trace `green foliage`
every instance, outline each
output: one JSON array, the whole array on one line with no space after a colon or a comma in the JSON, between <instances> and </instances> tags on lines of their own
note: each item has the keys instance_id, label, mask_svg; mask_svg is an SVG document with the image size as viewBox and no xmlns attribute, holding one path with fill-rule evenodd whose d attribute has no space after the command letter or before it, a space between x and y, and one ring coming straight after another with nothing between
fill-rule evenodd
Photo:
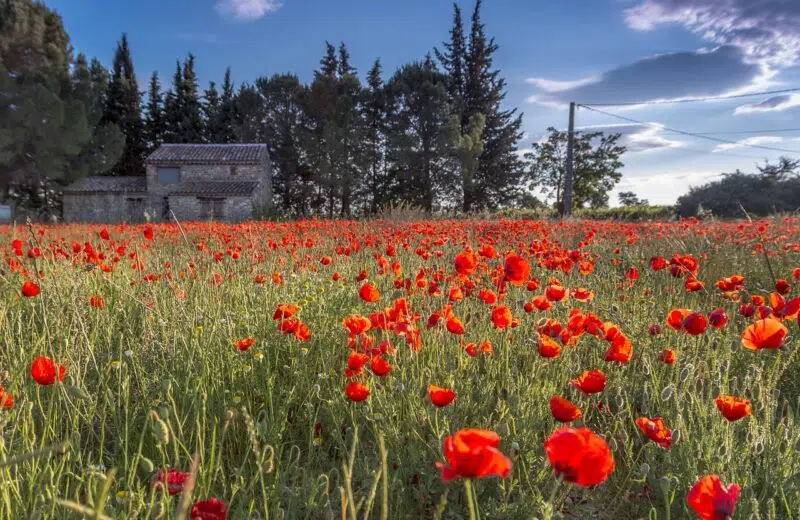
<instances>
[{"instance_id":1,"label":"green foliage","mask_svg":"<svg viewBox=\"0 0 800 520\"><path fill-rule=\"evenodd\" d=\"M784 159L777 165L767 165L761 168L759 174L747 174L740 172L724 175L722 179L711 182L699 187L691 187L688 193L677 200L678 213L682 216L692 216L709 212L715 216L725 218L744 218L746 213L752 216L764 216L777 213L796 212L800 207L800 177L795 175L798 165Z\"/></svg>"},{"instance_id":2,"label":"green foliage","mask_svg":"<svg viewBox=\"0 0 800 520\"><path fill-rule=\"evenodd\" d=\"M145 140L150 151L154 151L163 141L166 130L166 125L164 107L164 101L159 78L157 72L153 72L150 82L144 127L145 133Z\"/></svg>"},{"instance_id":3,"label":"green foliage","mask_svg":"<svg viewBox=\"0 0 800 520\"><path fill-rule=\"evenodd\" d=\"M664 221L675 220L677 214L675 206L626 206L613 208L582 208L573 212L573 217L590 220L641 221ZM512 218L533 219L554 219L559 218L559 212L554 208L544 208L525 209L511 208L495 212L499 216Z\"/></svg>"},{"instance_id":4,"label":"green foliage","mask_svg":"<svg viewBox=\"0 0 800 520\"><path fill-rule=\"evenodd\" d=\"M650 203L645 199L641 199L633 192L627 191L625 192L620 192L618 195L619 201L622 206L646 206Z\"/></svg>"},{"instance_id":5,"label":"green foliage","mask_svg":"<svg viewBox=\"0 0 800 520\"><path fill-rule=\"evenodd\" d=\"M608 206L610 192L623 176L619 170L624 165L619 158L625 153L625 147L618 144L620 134L607 135L601 132L576 132L574 136L573 205L577 208L589 207L600 208ZM532 152L527 153L526 157L530 162L530 188L544 190L548 200L553 201L556 208L562 208L565 180L568 133L550 127L548 137L545 141L532 143Z\"/></svg>"}]
</instances>

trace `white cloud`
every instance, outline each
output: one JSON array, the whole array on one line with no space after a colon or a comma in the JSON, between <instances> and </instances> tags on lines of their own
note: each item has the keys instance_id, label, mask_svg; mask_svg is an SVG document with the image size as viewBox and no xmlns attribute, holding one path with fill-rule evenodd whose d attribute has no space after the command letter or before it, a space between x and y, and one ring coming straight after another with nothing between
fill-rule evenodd
<instances>
[{"instance_id":1,"label":"white cloud","mask_svg":"<svg viewBox=\"0 0 800 520\"><path fill-rule=\"evenodd\" d=\"M582 79L570 81L565 81L542 78L530 78L526 79L526 83L531 84L544 91L550 93L564 91L596 83L602 80L602 76L595 75Z\"/></svg>"},{"instance_id":2,"label":"white cloud","mask_svg":"<svg viewBox=\"0 0 800 520\"><path fill-rule=\"evenodd\" d=\"M789 94L785 95L774 96L758 103L748 104L737 107L734 112L735 115L746 114L781 111L800 106L800 95L796 94Z\"/></svg>"},{"instance_id":3,"label":"white cloud","mask_svg":"<svg viewBox=\"0 0 800 520\"><path fill-rule=\"evenodd\" d=\"M756 145L768 145L782 142L784 138L777 136L756 136L748 138L732 143L726 143L718 145L711 152L723 152L729 150L751 146Z\"/></svg>"},{"instance_id":4,"label":"white cloud","mask_svg":"<svg viewBox=\"0 0 800 520\"><path fill-rule=\"evenodd\" d=\"M620 144L626 147L628 153L646 152L654 150L667 148L669 149L683 147L683 142L670 139L663 135L664 125L657 123L648 123L646 124L623 124L595 125L578 128L578 130L585 132L594 132L598 131L608 134L621 134Z\"/></svg>"},{"instance_id":5,"label":"white cloud","mask_svg":"<svg viewBox=\"0 0 800 520\"><path fill-rule=\"evenodd\" d=\"M717 172L704 171L696 172L682 172L681 171L640 176L625 175L613 191L611 198L611 203L616 204L618 200L618 193L622 191L632 191L642 198L646 199L652 204L660 205L669 204L674 204L678 197L688 191L690 187L704 184L717 179L724 174Z\"/></svg>"},{"instance_id":6,"label":"white cloud","mask_svg":"<svg viewBox=\"0 0 800 520\"><path fill-rule=\"evenodd\" d=\"M278 10L283 4L278 0L218 0L214 8L224 16L240 21L252 21L257 20L263 17L267 14Z\"/></svg>"},{"instance_id":7,"label":"white cloud","mask_svg":"<svg viewBox=\"0 0 800 520\"><path fill-rule=\"evenodd\" d=\"M731 45L742 49L747 61L779 69L796 65L800 59L800 2L793 0L642 0L639 4L625 11L626 21L631 28L641 31L649 31L666 24L679 24L701 37L718 45Z\"/></svg>"}]
</instances>

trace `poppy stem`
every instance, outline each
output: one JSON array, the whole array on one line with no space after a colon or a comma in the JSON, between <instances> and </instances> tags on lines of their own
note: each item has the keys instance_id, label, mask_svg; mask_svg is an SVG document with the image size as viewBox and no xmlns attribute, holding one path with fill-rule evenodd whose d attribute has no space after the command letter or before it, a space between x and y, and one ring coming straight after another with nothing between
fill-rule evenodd
<instances>
[{"instance_id":1,"label":"poppy stem","mask_svg":"<svg viewBox=\"0 0 800 520\"><path fill-rule=\"evenodd\" d=\"M468 478L464 480L465 489L469 511L469 516L470 520L477 520L476 505L474 502L474 497L472 489L471 479Z\"/></svg>"}]
</instances>

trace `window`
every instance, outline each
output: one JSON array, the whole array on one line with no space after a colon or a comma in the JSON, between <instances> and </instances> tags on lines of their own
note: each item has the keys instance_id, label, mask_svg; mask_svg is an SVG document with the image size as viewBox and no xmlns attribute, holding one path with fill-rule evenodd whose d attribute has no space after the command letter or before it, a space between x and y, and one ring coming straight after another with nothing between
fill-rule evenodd
<instances>
[{"instance_id":1,"label":"window","mask_svg":"<svg viewBox=\"0 0 800 520\"><path fill-rule=\"evenodd\" d=\"M178 184L180 180L180 168L158 167L157 170L157 180L158 184Z\"/></svg>"},{"instance_id":2,"label":"window","mask_svg":"<svg viewBox=\"0 0 800 520\"><path fill-rule=\"evenodd\" d=\"M225 216L225 198L198 198L200 205L200 218L206 220L222 220Z\"/></svg>"}]
</instances>

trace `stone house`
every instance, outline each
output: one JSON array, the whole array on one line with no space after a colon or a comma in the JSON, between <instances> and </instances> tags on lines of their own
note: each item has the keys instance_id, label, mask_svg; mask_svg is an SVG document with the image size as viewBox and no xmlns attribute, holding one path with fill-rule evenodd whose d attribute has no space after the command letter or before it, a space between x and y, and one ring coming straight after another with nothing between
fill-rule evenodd
<instances>
[{"instance_id":1,"label":"stone house","mask_svg":"<svg viewBox=\"0 0 800 520\"><path fill-rule=\"evenodd\" d=\"M163 144L146 159L146 175L142 177L87 177L68 186L63 190L63 217L65 222L135 222L144 220L145 211L153 220L171 220L173 212L178 220L209 220L241 221L252 217L254 212L271 209L272 201L271 165L266 144Z\"/></svg>"}]
</instances>

